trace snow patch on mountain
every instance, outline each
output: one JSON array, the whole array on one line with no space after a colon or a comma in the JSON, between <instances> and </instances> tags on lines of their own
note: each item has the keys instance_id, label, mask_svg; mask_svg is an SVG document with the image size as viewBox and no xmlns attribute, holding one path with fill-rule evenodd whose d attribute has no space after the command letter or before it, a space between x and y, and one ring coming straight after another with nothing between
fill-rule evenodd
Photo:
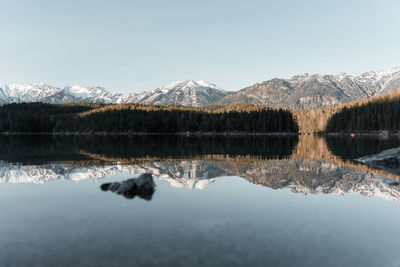
<instances>
[{"instance_id":1,"label":"snow patch on mountain","mask_svg":"<svg viewBox=\"0 0 400 267\"><path fill-rule=\"evenodd\" d=\"M214 84L203 81L188 80L183 82L175 82L154 90L141 93L136 96L137 102L145 104L168 105L179 105L196 107L214 104L225 96L231 93L230 92L223 90Z\"/></svg>"}]
</instances>

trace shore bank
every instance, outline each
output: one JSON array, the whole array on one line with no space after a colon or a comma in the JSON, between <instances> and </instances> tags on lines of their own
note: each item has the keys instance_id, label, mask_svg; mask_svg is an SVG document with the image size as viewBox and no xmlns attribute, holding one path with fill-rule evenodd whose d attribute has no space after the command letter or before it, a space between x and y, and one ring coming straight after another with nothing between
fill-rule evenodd
<instances>
[{"instance_id":1,"label":"shore bank","mask_svg":"<svg viewBox=\"0 0 400 267\"><path fill-rule=\"evenodd\" d=\"M303 135L326 136L341 136L339 137L348 136L354 137L361 136L366 136L386 138L392 136L399 136L400 138L400 133L387 133L383 134L379 132L359 133L341 133L333 132L335 133L312 132L269 132L265 133L251 132L186 132L164 133L135 132L0 132L0 135L84 135L88 136L93 135L122 135L126 136L145 135L167 135L190 136L296 136Z\"/></svg>"},{"instance_id":2,"label":"shore bank","mask_svg":"<svg viewBox=\"0 0 400 267\"><path fill-rule=\"evenodd\" d=\"M356 161L384 170L397 175L400 175L400 147L389 149L388 149L381 152L377 154L366 156L356 159Z\"/></svg>"},{"instance_id":3,"label":"shore bank","mask_svg":"<svg viewBox=\"0 0 400 267\"><path fill-rule=\"evenodd\" d=\"M156 133L134 132L119 132L115 133L111 132L32 132L34 133L28 132L23 133L19 132L2 132L0 135L84 135L88 136L95 135L122 135L126 136L145 135L167 135L190 136L296 136L300 133L283 132L265 133L240 132L188 132L166 133Z\"/></svg>"}]
</instances>

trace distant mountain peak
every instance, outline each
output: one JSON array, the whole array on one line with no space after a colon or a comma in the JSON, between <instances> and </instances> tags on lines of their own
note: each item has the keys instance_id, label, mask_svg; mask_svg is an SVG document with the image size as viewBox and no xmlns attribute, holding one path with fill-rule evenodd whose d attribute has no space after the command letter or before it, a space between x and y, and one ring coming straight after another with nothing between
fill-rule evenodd
<instances>
[{"instance_id":1,"label":"distant mountain peak","mask_svg":"<svg viewBox=\"0 0 400 267\"><path fill-rule=\"evenodd\" d=\"M213 88L222 91L226 91L214 84L203 80L197 81L191 79L189 80L177 82L173 82L167 85L160 88L161 89L176 89L182 87L201 88L199 87Z\"/></svg>"},{"instance_id":2,"label":"distant mountain peak","mask_svg":"<svg viewBox=\"0 0 400 267\"><path fill-rule=\"evenodd\" d=\"M158 89L162 89L169 90L174 88L180 84L184 83L182 82L172 82L167 85L160 88L156 88Z\"/></svg>"},{"instance_id":3,"label":"distant mountain peak","mask_svg":"<svg viewBox=\"0 0 400 267\"><path fill-rule=\"evenodd\" d=\"M145 104L172 105L180 105L197 107L200 106L210 105L215 103L230 93L224 90L223 90L214 84L204 81L187 80L182 82L174 82L160 88L154 90L141 93L136 96L137 102Z\"/></svg>"},{"instance_id":4,"label":"distant mountain peak","mask_svg":"<svg viewBox=\"0 0 400 267\"><path fill-rule=\"evenodd\" d=\"M384 69L383 69L376 71L377 74L388 75L395 73L400 72L400 66L395 66L395 67Z\"/></svg>"}]
</instances>

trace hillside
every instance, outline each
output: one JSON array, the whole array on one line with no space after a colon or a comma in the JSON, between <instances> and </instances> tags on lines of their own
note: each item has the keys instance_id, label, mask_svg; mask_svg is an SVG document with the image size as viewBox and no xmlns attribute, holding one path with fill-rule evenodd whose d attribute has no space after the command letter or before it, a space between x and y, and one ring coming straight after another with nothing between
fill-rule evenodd
<instances>
[{"instance_id":1,"label":"hillside","mask_svg":"<svg viewBox=\"0 0 400 267\"><path fill-rule=\"evenodd\" d=\"M306 74L293 76L289 79L280 79L276 78L252 85L232 94L230 94L221 99L217 104L224 105L240 102L297 110L324 108L349 102L388 93L400 87L400 67L396 67L391 69L367 72L358 76L354 76L343 73L332 75Z\"/></svg>"}]
</instances>

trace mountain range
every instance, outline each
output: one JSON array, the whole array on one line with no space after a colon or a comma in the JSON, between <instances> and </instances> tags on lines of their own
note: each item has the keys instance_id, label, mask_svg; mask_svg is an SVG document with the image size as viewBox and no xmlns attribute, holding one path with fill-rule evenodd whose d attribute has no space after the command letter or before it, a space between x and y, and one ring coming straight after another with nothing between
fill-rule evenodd
<instances>
[{"instance_id":1,"label":"mountain range","mask_svg":"<svg viewBox=\"0 0 400 267\"><path fill-rule=\"evenodd\" d=\"M165 105L179 105L196 107L216 104L221 105L228 105L240 102L292 109L310 109L321 108L340 104L359 99L384 94L400 88L400 66L390 69L366 72L358 76L349 75L344 73L333 75L308 74L296 75L288 79L280 79L276 78L255 84L235 92L224 90L214 84L204 81L196 81L190 80L182 82L175 82L160 88L139 93L121 94L112 92L102 87L86 87L78 85L59 88L42 83L24 84L14 84L0 86L0 105L17 102L43 102L57 104L71 102L129 103L135 103Z\"/></svg>"},{"instance_id":2,"label":"mountain range","mask_svg":"<svg viewBox=\"0 0 400 267\"><path fill-rule=\"evenodd\" d=\"M225 96L231 93L224 90L213 84L203 81L196 81L191 80L183 82L176 82L157 89L140 93L134 93L126 94L114 93L102 87L86 87L78 85L59 88L48 85L44 83L18 84L5 85L0 87L0 105L11 103L30 102L42 102L56 104L75 102L110 103L135 103L165 105L180 105L196 107L215 103Z\"/></svg>"},{"instance_id":3,"label":"mountain range","mask_svg":"<svg viewBox=\"0 0 400 267\"><path fill-rule=\"evenodd\" d=\"M304 74L294 76L289 79L273 79L252 85L227 96L220 100L217 104L224 105L240 102L292 109L313 109L326 107L341 104L363 98L367 98L387 93L400 88L400 67L396 67L391 69L367 72L358 76L354 76L343 73L335 75Z\"/></svg>"}]
</instances>

